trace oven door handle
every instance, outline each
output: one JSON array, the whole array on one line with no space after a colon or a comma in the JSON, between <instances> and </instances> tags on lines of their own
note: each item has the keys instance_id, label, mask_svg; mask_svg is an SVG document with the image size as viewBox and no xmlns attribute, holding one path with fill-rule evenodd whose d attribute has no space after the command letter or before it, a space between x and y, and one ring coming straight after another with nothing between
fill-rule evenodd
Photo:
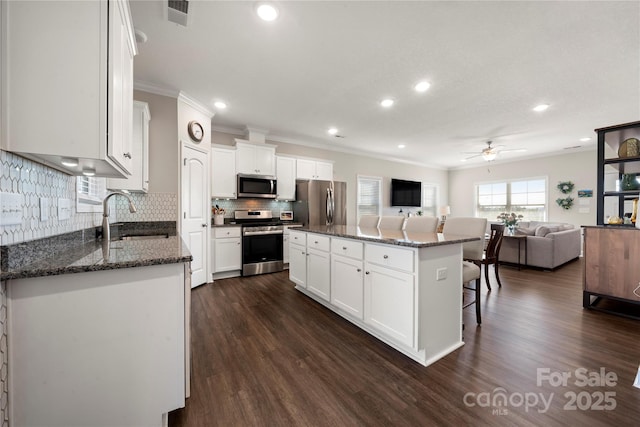
<instances>
[{"instance_id":1,"label":"oven door handle","mask_svg":"<svg viewBox=\"0 0 640 427\"><path fill-rule=\"evenodd\" d=\"M243 236L247 236L264 235L272 235L283 234L283 230L275 230L273 231L254 231L256 232L249 231L243 232Z\"/></svg>"}]
</instances>

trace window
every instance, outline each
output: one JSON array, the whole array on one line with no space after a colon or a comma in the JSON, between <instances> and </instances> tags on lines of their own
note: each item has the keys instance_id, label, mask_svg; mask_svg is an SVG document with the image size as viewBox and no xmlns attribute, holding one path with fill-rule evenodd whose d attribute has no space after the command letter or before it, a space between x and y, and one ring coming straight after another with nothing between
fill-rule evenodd
<instances>
[{"instance_id":1,"label":"window","mask_svg":"<svg viewBox=\"0 0 640 427\"><path fill-rule=\"evenodd\" d=\"M79 176L77 179L77 204L76 208L77 212L102 212L102 201L106 193L106 179L93 177Z\"/></svg>"},{"instance_id":2,"label":"window","mask_svg":"<svg viewBox=\"0 0 640 427\"><path fill-rule=\"evenodd\" d=\"M422 190L423 196L422 207L423 215L437 217L438 193L438 185L434 184L423 183Z\"/></svg>"},{"instance_id":3,"label":"window","mask_svg":"<svg viewBox=\"0 0 640 427\"><path fill-rule=\"evenodd\" d=\"M381 215L382 199L382 193L381 189L382 185L382 178L377 177L357 176L357 216L358 220L362 215Z\"/></svg>"},{"instance_id":4,"label":"window","mask_svg":"<svg viewBox=\"0 0 640 427\"><path fill-rule=\"evenodd\" d=\"M496 221L497 216L502 212L512 212L523 215L524 221L544 221L546 218L546 178L534 178L536 179L516 180L510 181L479 184L476 187L476 198L477 202L476 211L476 217L486 218L490 221Z\"/></svg>"}]
</instances>

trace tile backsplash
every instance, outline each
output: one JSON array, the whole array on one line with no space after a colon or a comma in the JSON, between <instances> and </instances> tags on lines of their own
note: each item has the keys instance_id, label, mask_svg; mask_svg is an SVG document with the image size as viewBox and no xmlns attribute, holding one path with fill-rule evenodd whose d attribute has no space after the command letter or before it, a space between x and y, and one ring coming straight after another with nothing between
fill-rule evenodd
<instances>
[{"instance_id":1,"label":"tile backsplash","mask_svg":"<svg viewBox=\"0 0 640 427\"><path fill-rule=\"evenodd\" d=\"M0 150L0 164L2 172L0 176L0 192L23 194L23 204L22 223L15 225L0 226L0 245L7 245L51 236L96 226L101 224L102 217L101 213L79 213L75 212L76 188L76 178L14 154ZM70 218L61 220L58 215L58 198L71 200ZM40 220L40 198L45 198L49 201L46 211L48 218L45 222Z\"/></svg>"},{"instance_id":2,"label":"tile backsplash","mask_svg":"<svg viewBox=\"0 0 640 427\"><path fill-rule=\"evenodd\" d=\"M292 202L258 199L238 199L232 200L212 199L212 208L216 206L216 204L221 208L225 208L225 218L234 218L234 211L238 209L256 209L271 210L274 217L278 217L280 212L284 210L292 210Z\"/></svg>"},{"instance_id":3,"label":"tile backsplash","mask_svg":"<svg viewBox=\"0 0 640 427\"><path fill-rule=\"evenodd\" d=\"M0 192L21 194L23 198L22 224L0 226L0 245L8 245L57 235L98 226L102 223L102 213L76 213L76 177L68 175L12 153L0 150L0 163L2 170L0 177ZM176 221L178 217L178 196L174 193L131 193L138 210L136 214L130 214L126 198L116 197L110 204L110 222L123 221ZM69 219L61 219L58 214L58 199L69 199L71 206ZM48 199L47 219L41 221L40 206L40 198Z\"/></svg>"}]
</instances>

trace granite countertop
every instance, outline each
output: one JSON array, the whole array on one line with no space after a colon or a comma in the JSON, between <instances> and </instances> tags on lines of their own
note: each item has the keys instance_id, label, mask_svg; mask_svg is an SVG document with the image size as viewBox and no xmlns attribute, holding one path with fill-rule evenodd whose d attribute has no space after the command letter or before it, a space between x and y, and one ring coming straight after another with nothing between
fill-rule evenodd
<instances>
[{"instance_id":1,"label":"granite countertop","mask_svg":"<svg viewBox=\"0 0 640 427\"><path fill-rule=\"evenodd\" d=\"M174 228L150 226L151 223L128 223L140 225L112 226L112 233L114 237L110 243L109 258L104 260L102 248L102 240L96 237L95 228L89 229L22 243L0 247L2 251L2 260L0 280L25 278L145 266L189 262L193 259L191 254L175 229L175 222L171 222ZM135 240L116 240L121 236L146 236ZM159 234L165 235L161 238L149 238Z\"/></svg>"},{"instance_id":2,"label":"granite countertop","mask_svg":"<svg viewBox=\"0 0 640 427\"><path fill-rule=\"evenodd\" d=\"M474 237L439 233L409 232L401 230L389 230L374 228L362 228L355 226L334 225L332 226L309 226L297 229L297 231L305 231L337 237L347 238L377 243L416 248L421 248L461 243L479 240L479 237Z\"/></svg>"}]
</instances>

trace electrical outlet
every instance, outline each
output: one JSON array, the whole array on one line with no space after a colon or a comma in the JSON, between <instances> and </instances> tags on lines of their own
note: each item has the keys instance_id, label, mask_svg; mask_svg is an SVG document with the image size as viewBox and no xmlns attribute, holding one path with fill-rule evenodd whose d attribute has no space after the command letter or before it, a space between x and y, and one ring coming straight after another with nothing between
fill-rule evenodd
<instances>
[{"instance_id":1,"label":"electrical outlet","mask_svg":"<svg viewBox=\"0 0 640 427\"><path fill-rule=\"evenodd\" d=\"M445 267L441 268L438 268L436 271L436 280L438 281L445 280L447 277L447 268Z\"/></svg>"},{"instance_id":2,"label":"electrical outlet","mask_svg":"<svg viewBox=\"0 0 640 427\"><path fill-rule=\"evenodd\" d=\"M49 199L45 197L40 197L39 199L40 215L40 221L48 221L49 217Z\"/></svg>"}]
</instances>

